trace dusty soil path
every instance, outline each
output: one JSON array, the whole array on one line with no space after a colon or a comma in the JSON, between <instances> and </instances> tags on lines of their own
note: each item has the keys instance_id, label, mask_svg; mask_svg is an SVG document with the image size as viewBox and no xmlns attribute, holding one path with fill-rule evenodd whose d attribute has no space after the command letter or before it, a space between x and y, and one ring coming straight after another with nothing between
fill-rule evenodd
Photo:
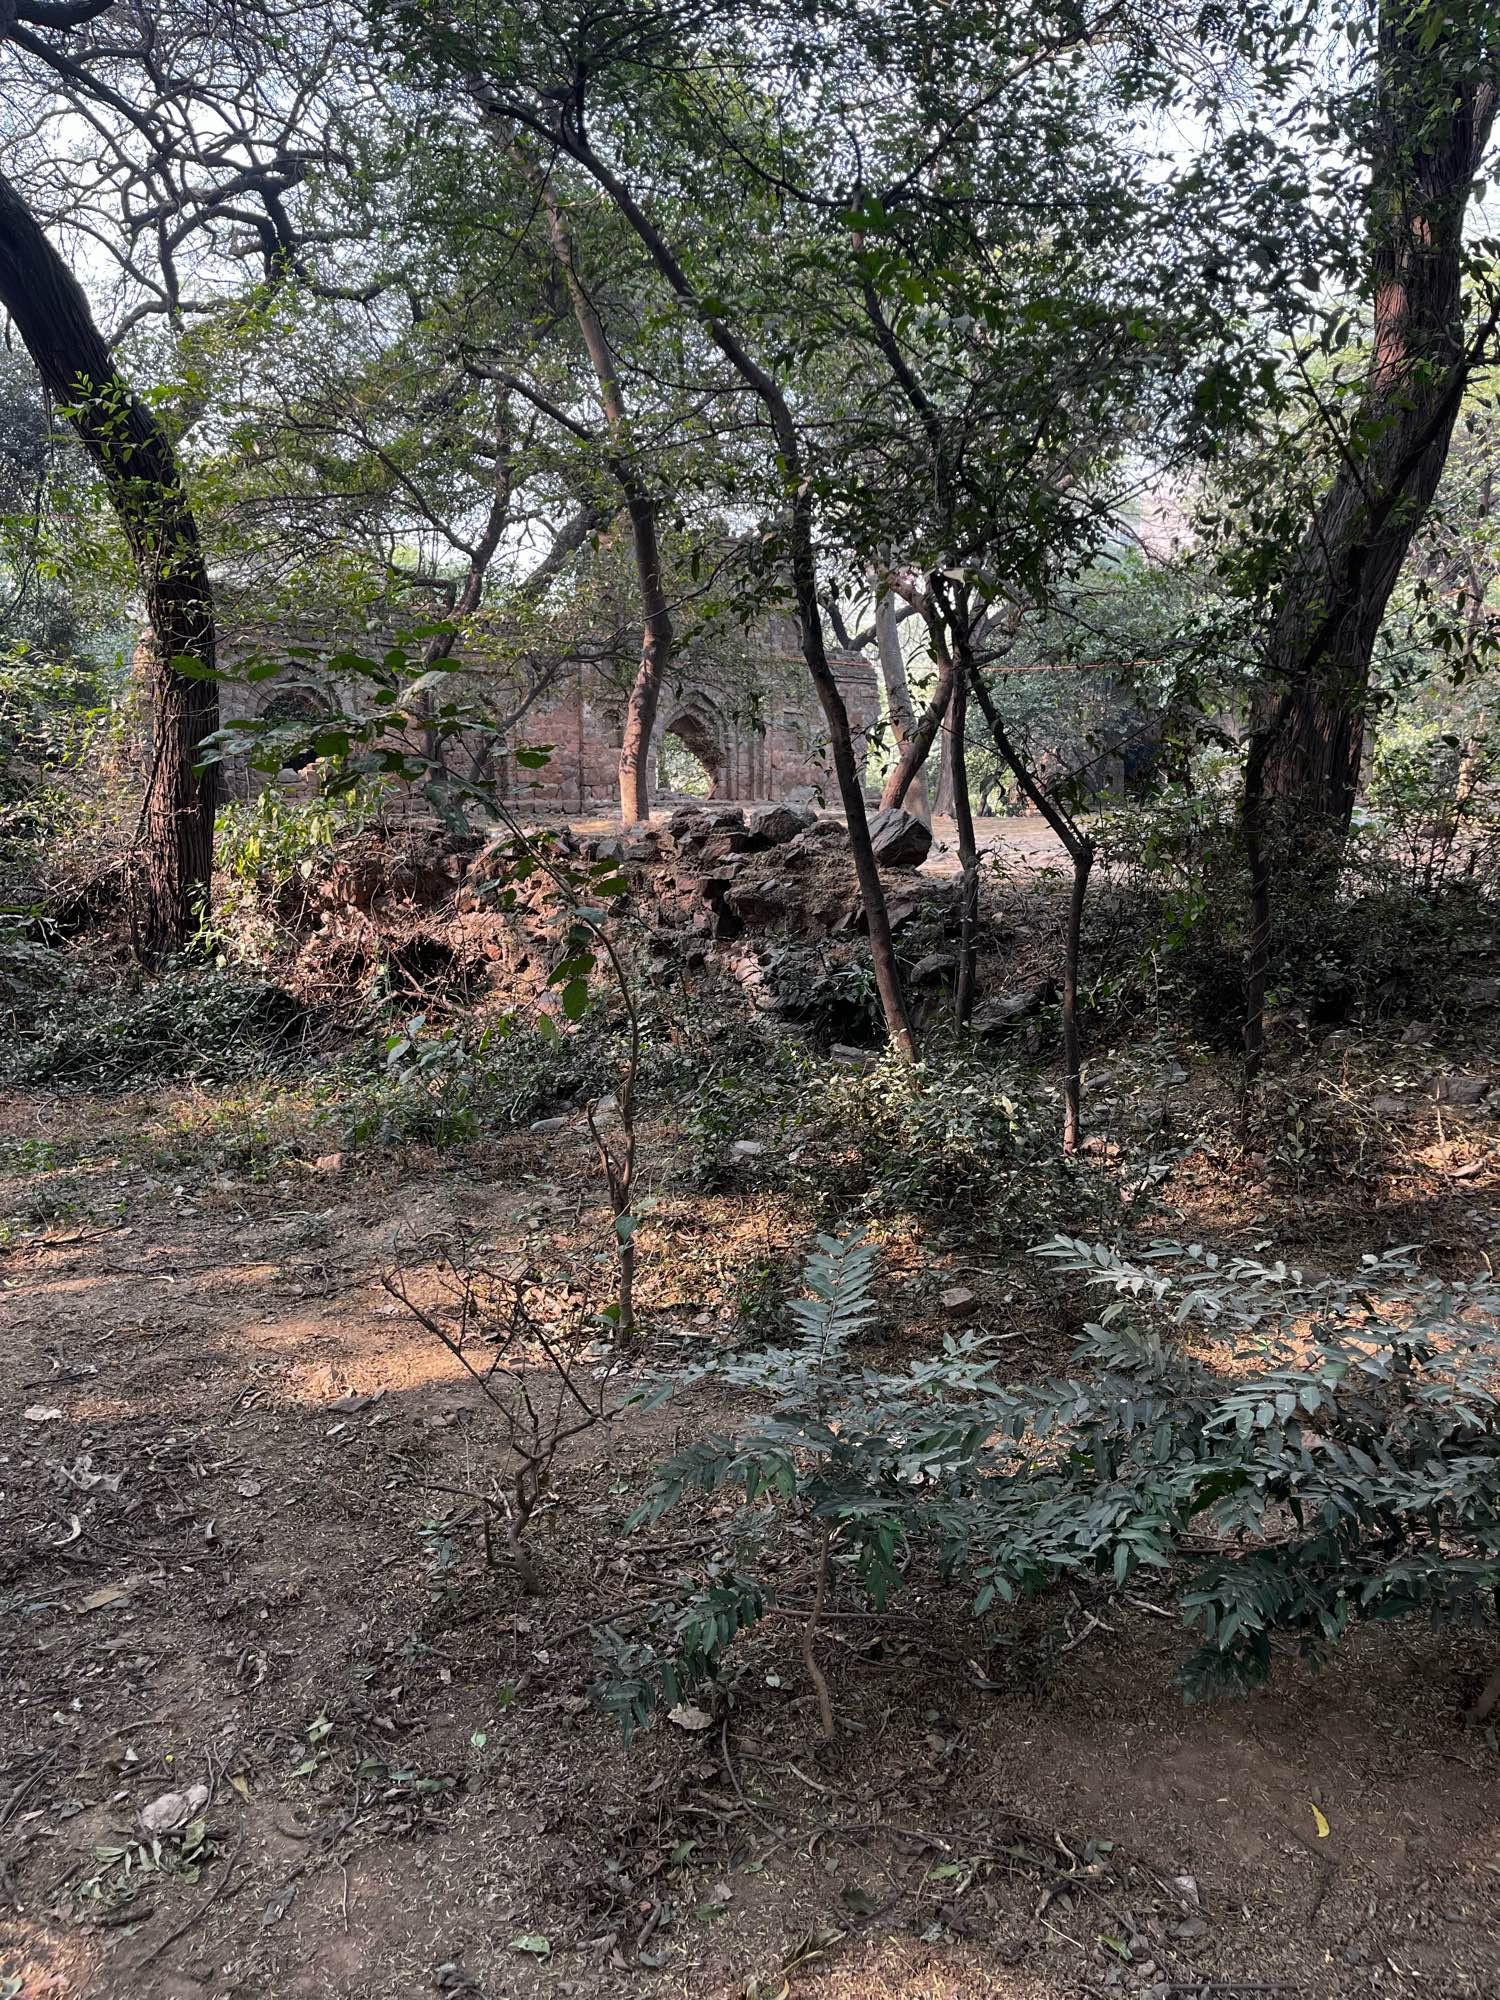
<instances>
[{"instance_id":1,"label":"dusty soil path","mask_svg":"<svg viewBox=\"0 0 1500 2000\"><path fill-rule=\"evenodd\" d=\"M751 1642L708 1729L658 1728L629 1752L591 1704L590 1620L713 1554L712 1519L621 1540L616 1525L645 1472L703 1412L621 1424L571 1455L535 1544L548 1584L533 1598L482 1565L467 1492L497 1464L493 1429L455 1364L392 1305L378 1278L395 1258L421 1279L435 1244L463 1224L509 1255L562 1265L593 1232L585 1159L522 1140L480 1153L272 1173L159 1171L131 1148L153 1107L78 1111L36 1099L6 1107L13 1170L0 1195L12 1220L0 1271L0 1686L0 1995L75 2000L409 2000L412 1995L773 1996L807 2000L1036 2000L1120 1990L1481 1999L1498 1991L1497 1737L1460 1723L1487 1665L1469 1640L1403 1630L1361 1636L1316 1680L1289 1662L1274 1690L1245 1702L1186 1709L1169 1683L1179 1648L1172 1621L1146 1599L1113 1610L1086 1589L1051 1600L983 1651L955 1593L920 1584L890 1623L835 1618L824 1646L841 1738L822 1749L788 1617ZM38 1223L59 1153L89 1189L83 1215ZM187 1827L143 1835L141 1809L192 1785L207 1788ZM711 1239L735 1219L706 1200L660 1224ZM684 1314L704 1303L674 1277Z\"/></svg>"}]
</instances>

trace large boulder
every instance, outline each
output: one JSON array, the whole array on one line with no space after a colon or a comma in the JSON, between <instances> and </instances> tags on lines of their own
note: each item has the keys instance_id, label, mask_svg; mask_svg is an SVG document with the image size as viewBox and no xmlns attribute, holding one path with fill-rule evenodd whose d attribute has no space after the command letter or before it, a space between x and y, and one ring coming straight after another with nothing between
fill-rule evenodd
<instances>
[{"instance_id":1,"label":"large boulder","mask_svg":"<svg viewBox=\"0 0 1500 2000\"><path fill-rule=\"evenodd\" d=\"M1053 981L1048 978L1029 989L992 1000L975 1009L969 1024L974 1034L990 1036L1001 1034L1017 1023L1031 1018L1056 1000L1057 990Z\"/></svg>"},{"instance_id":2,"label":"large boulder","mask_svg":"<svg viewBox=\"0 0 1500 2000\"><path fill-rule=\"evenodd\" d=\"M753 840L765 846L779 846L793 840L816 822L817 814L811 807L783 802L778 802L754 807L747 817L747 829Z\"/></svg>"},{"instance_id":3,"label":"large boulder","mask_svg":"<svg viewBox=\"0 0 1500 2000\"><path fill-rule=\"evenodd\" d=\"M927 859L932 843L932 830L925 822L901 808L893 807L878 812L870 819L869 829L876 860L881 866L889 868L918 868Z\"/></svg>"}]
</instances>

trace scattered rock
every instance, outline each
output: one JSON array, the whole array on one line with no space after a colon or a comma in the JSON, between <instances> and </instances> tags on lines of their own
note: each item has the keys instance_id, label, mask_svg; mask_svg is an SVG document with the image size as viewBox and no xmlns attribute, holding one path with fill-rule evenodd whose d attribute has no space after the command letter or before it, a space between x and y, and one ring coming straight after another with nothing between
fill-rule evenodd
<instances>
[{"instance_id":1,"label":"scattered rock","mask_svg":"<svg viewBox=\"0 0 1500 2000\"><path fill-rule=\"evenodd\" d=\"M940 1297L940 1304L946 1316L957 1319L969 1317L978 1304L977 1295L969 1288L955 1287L943 1292Z\"/></svg>"},{"instance_id":2,"label":"scattered rock","mask_svg":"<svg viewBox=\"0 0 1500 2000\"><path fill-rule=\"evenodd\" d=\"M872 1068L879 1060L878 1052L841 1043L834 1043L830 1050L830 1057L834 1061L864 1070Z\"/></svg>"},{"instance_id":3,"label":"scattered rock","mask_svg":"<svg viewBox=\"0 0 1500 2000\"><path fill-rule=\"evenodd\" d=\"M779 846L796 839L816 822L817 815L810 807L778 802L753 808L748 817L747 829L752 838L766 846Z\"/></svg>"},{"instance_id":4,"label":"scattered rock","mask_svg":"<svg viewBox=\"0 0 1500 2000\"><path fill-rule=\"evenodd\" d=\"M198 1783L183 1790L168 1791L146 1805L139 1814L139 1824L147 1835L158 1835L184 1827L207 1808L210 1794L207 1784Z\"/></svg>"},{"instance_id":5,"label":"scattered rock","mask_svg":"<svg viewBox=\"0 0 1500 2000\"><path fill-rule=\"evenodd\" d=\"M731 1157L746 1161L760 1158L765 1154L766 1148L763 1142L749 1139L740 1139L732 1142L729 1149Z\"/></svg>"},{"instance_id":6,"label":"scattered rock","mask_svg":"<svg viewBox=\"0 0 1500 2000\"><path fill-rule=\"evenodd\" d=\"M701 860L705 865L727 863L752 851L755 845L750 835L743 830L730 827L712 833L701 846Z\"/></svg>"},{"instance_id":7,"label":"scattered rock","mask_svg":"<svg viewBox=\"0 0 1500 2000\"><path fill-rule=\"evenodd\" d=\"M1500 978L1490 978L1473 978L1467 983L1466 996L1469 1003L1476 1006L1493 1005L1500 1005Z\"/></svg>"},{"instance_id":8,"label":"scattered rock","mask_svg":"<svg viewBox=\"0 0 1500 2000\"><path fill-rule=\"evenodd\" d=\"M935 983L946 978L955 969L956 961L953 953L937 952L928 955L917 962L909 974L911 984L918 986Z\"/></svg>"},{"instance_id":9,"label":"scattered rock","mask_svg":"<svg viewBox=\"0 0 1500 2000\"><path fill-rule=\"evenodd\" d=\"M1035 1014L1056 999L1056 985L1049 978L1026 991L1011 994L986 1003L975 1010L970 1023L973 1032L980 1035L994 1035L1004 1031L1015 1023Z\"/></svg>"},{"instance_id":10,"label":"scattered rock","mask_svg":"<svg viewBox=\"0 0 1500 2000\"><path fill-rule=\"evenodd\" d=\"M42 1424L62 1420L63 1411L58 1407L35 1404L23 1409L23 1420L31 1423Z\"/></svg>"},{"instance_id":11,"label":"scattered rock","mask_svg":"<svg viewBox=\"0 0 1500 2000\"><path fill-rule=\"evenodd\" d=\"M830 853L833 848L847 842L847 829L840 820L818 818L786 846L785 853L790 860Z\"/></svg>"},{"instance_id":12,"label":"scattered rock","mask_svg":"<svg viewBox=\"0 0 1500 2000\"><path fill-rule=\"evenodd\" d=\"M531 1133L541 1135L549 1135L563 1130L570 1122L566 1115L543 1118L532 1121L528 1128Z\"/></svg>"},{"instance_id":13,"label":"scattered rock","mask_svg":"<svg viewBox=\"0 0 1500 2000\"><path fill-rule=\"evenodd\" d=\"M1390 1095L1377 1095L1367 1101L1366 1108L1373 1116L1383 1118L1398 1118L1408 1115L1416 1108L1413 1100L1402 1096Z\"/></svg>"},{"instance_id":14,"label":"scattered rock","mask_svg":"<svg viewBox=\"0 0 1500 2000\"><path fill-rule=\"evenodd\" d=\"M746 825L744 813L738 806L725 804L716 806L690 806L677 808L666 820L665 829L679 849L690 849L714 839L739 836L742 850L746 842Z\"/></svg>"},{"instance_id":15,"label":"scattered rock","mask_svg":"<svg viewBox=\"0 0 1500 2000\"><path fill-rule=\"evenodd\" d=\"M1462 1106L1474 1106L1483 1102L1492 1088L1492 1079L1488 1077L1470 1076L1448 1076L1434 1079L1431 1086L1433 1095L1438 1102Z\"/></svg>"},{"instance_id":16,"label":"scattered rock","mask_svg":"<svg viewBox=\"0 0 1500 2000\"><path fill-rule=\"evenodd\" d=\"M379 1402L385 1396L385 1390L381 1388L370 1392L350 1392L329 1403L326 1407L329 1412L339 1414L354 1414Z\"/></svg>"},{"instance_id":17,"label":"scattered rock","mask_svg":"<svg viewBox=\"0 0 1500 2000\"><path fill-rule=\"evenodd\" d=\"M901 808L893 807L876 813L868 824L876 860L882 866L892 868L918 868L927 858L932 845L932 830L925 822Z\"/></svg>"},{"instance_id":18,"label":"scattered rock","mask_svg":"<svg viewBox=\"0 0 1500 2000\"><path fill-rule=\"evenodd\" d=\"M1431 1022L1420 1020L1411 1020L1400 1039L1400 1046L1411 1047L1430 1042L1433 1038L1434 1029Z\"/></svg>"},{"instance_id":19,"label":"scattered rock","mask_svg":"<svg viewBox=\"0 0 1500 2000\"><path fill-rule=\"evenodd\" d=\"M764 926L784 920L789 910L785 885L775 876L762 879L735 883L728 892L726 900L734 912L748 926Z\"/></svg>"}]
</instances>

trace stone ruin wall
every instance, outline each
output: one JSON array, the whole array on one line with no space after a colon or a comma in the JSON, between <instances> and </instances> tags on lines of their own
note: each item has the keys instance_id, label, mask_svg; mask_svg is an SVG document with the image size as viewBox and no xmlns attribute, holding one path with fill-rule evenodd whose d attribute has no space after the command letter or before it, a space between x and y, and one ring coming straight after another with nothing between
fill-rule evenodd
<instances>
[{"instance_id":1,"label":"stone ruin wall","mask_svg":"<svg viewBox=\"0 0 1500 2000\"><path fill-rule=\"evenodd\" d=\"M694 755L711 780L713 801L836 804L837 792L824 720L788 618L772 618L753 636L743 658L729 665L695 660L690 650L673 664L662 690L651 756L654 782L663 739L669 732ZM499 789L515 803L548 812L587 813L617 808L619 755L627 692L609 672L589 663L569 662L510 734L515 747L551 746L551 762L538 770L522 770L500 759ZM310 646L330 656L347 645L377 656L391 644L391 634L373 631L334 636L230 625L221 637L220 660L229 673L250 654L283 645ZM829 661L846 704L858 755L881 719L882 703L876 671L861 655L834 654ZM298 676L291 670L286 676L253 684L231 678L220 684L223 721L285 712ZM226 795L246 799L270 781L242 757L226 761L222 771ZM333 684L344 714L358 714L366 697L362 682L350 676ZM455 665L484 668L483 654L473 650L457 657ZM497 669L497 710L505 710L508 675ZM669 804L682 795L660 793Z\"/></svg>"}]
</instances>

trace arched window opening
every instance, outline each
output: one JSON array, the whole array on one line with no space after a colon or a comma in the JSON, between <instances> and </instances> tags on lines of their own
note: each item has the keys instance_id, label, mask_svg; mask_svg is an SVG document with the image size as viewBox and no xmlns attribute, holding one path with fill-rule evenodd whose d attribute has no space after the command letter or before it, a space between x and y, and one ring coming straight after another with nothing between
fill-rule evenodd
<instances>
[{"instance_id":1,"label":"arched window opening","mask_svg":"<svg viewBox=\"0 0 1500 2000\"><path fill-rule=\"evenodd\" d=\"M718 742L704 719L689 710L679 713L666 723L660 744L659 787L663 791L699 798L712 798L719 795L724 759Z\"/></svg>"}]
</instances>

